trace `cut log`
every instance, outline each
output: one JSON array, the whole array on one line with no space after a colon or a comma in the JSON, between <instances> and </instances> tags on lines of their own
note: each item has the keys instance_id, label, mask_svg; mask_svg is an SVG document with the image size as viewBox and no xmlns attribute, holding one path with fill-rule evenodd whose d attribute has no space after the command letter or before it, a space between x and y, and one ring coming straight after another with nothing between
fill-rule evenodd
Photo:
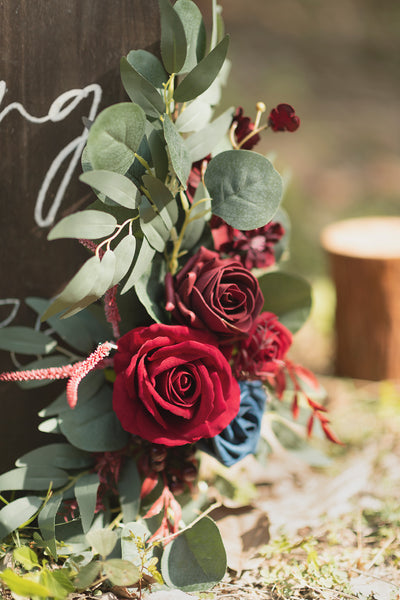
<instances>
[{"instance_id":1,"label":"cut log","mask_svg":"<svg viewBox=\"0 0 400 600\"><path fill-rule=\"evenodd\" d=\"M338 375L370 380L396 379L400 377L400 217L365 217L335 223L325 228L321 235L321 243L329 256L332 275L336 289L336 353L335 370Z\"/></svg>"}]
</instances>

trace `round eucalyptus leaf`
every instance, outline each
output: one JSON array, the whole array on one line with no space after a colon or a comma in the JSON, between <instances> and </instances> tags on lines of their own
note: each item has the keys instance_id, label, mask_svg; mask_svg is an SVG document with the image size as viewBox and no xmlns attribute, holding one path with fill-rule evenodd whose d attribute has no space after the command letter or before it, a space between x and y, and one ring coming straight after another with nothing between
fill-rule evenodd
<instances>
[{"instance_id":1,"label":"round eucalyptus leaf","mask_svg":"<svg viewBox=\"0 0 400 600\"><path fill-rule=\"evenodd\" d=\"M113 105L103 110L97 117L90 130L87 142L88 157L93 169L104 169L114 171L118 173L125 174L133 162L145 131L146 116L142 108L136 104L130 102Z\"/></svg>"},{"instance_id":2,"label":"round eucalyptus leaf","mask_svg":"<svg viewBox=\"0 0 400 600\"><path fill-rule=\"evenodd\" d=\"M228 224L237 229L244 230L251 230L263 226L271 220L278 209L282 194L282 181L280 176L268 159L258 153L246 150L231 150L220 153L212 159L207 168L205 175L205 183L212 199L212 209L213 213L225 220Z\"/></svg>"},{"instance_id":3,"label":"round eucalyptus leaf","mask_svg":"<svg viewBox=\"0 0 400 600\"><path fill-rule=\"evenodd\" d=\"M227 564L226 553L218 527L210 517L204 517L200 521L177 537L165 547L161 563L161 570L163 578L168 586L186 591L203 591L211 588L224 577Z\"/></svg>"}]
</instances>

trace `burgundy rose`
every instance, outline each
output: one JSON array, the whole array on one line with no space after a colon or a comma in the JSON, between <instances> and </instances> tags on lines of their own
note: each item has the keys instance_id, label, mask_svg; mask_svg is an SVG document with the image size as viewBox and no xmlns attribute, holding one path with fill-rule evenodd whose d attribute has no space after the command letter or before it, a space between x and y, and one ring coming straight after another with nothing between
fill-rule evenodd
<instances>
[{"instance_id":1,"label":"burgundy rose","mask_svg":"<svg viewBox=\"0 0 400 600\"><path fill-rule=\"evenodd\" d=\"M300 124L300 120L298 116L295 115L295 111L293 107L288 104L282 103L275 108L271 110L268 120L268 123L274 132L281 131L286 131L293 132L297 130Z\"/></svg>"},{"instance_id":2,"label":"burgundy rose","mask_svg":"<svg viewBox=\"0 0 400 600\"><path fill-rule=\"evenodd\" d=\"M240 391L238 383L233 377L230 365L216 344L215 338L207 332L196 331L184 326L154 324L148 327L139 327L129 332L118 340L118 350L114 359L116 375L113 393L113 408L124 429L151 442L168 446L177 446L195 442L202 438L212 437L220 433L238 413L240 401Z\"/></svg>"},{"instance_id":3,"label":"burgundy rose","mask_svg":"<svg viewBox=\"0 0 400 600\"><path fill-rule=\"evenodd\" d=\"M255 125L249 117L243 116L243 107L238 107L233 118L232 123L237 123L234 133L236 141L240 146L243 149L251 150L260 140L260 137L258 133L251 135L254 130ZM250 135L250 137L246 142L242 143L243 140Z\"/></svg>"},{"instance_id":4,"label":"burgundy rose","mask_svg":"<svg viewBox=\"0 0 400 600\"><path fill-rule=\"evenodd\" d=\"M220 343L229 343L246 335L251 328L263 305L263 297L256 278L238 262L227 259L221 259L217 253L202 247L173 278L169 273L166 278L166 286L167 300L166 309L172 312L172 317L177 323L186 324L197 329L207 329L216 335Z\"/></svg>"},{"instance_id":5,"label":"burgundy rose","mask_svg":"<svg viewBox=\"0 0 400 600\"><path fill-rule=\"evenodd\" d=\"M243 231L235 229L230 226L221 219L217 220L213 217L210 224L215 248L218 252L222 253L239 262L248 269L269 267L275 263L275 256L274 245L281 239L285 232L281 224L277 222L271 222L262 227L253 230Z\"/></svg>"},{"instance_id":6,"label":"burgundy rose","mask_svg":"<svg viewBox=\"0 0 400 600\"><path fill-rule=\"evenodd\" d=\"M270 312L263 312L256 320L248 338L242 341L235 357L233 370L237 378L241 379L245 379L253 377L260 378L264 378L274 374L279 368L292 342L292 334L278 319L276 315Z\"/></svg>"}]
</instances>

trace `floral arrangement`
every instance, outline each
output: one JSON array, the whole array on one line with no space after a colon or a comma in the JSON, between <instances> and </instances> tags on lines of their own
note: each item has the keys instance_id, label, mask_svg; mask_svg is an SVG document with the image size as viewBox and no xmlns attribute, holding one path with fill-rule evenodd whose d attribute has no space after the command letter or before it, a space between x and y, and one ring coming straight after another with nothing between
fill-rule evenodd
<instances>
[{"instance_id":1,"label":"floral arrangement","mask_svg":"<svg viewBox=\"0 0 400 600\"><path fill-rule=\"evenodd\" d=\"M309 436L316 421L330 440L337 441L329 425L318 382L311 373L287 358L293 335L307 318L311 304L310 286L303 279L279 270L278 264L287 247L290 222L280 206L283 181L268 158L254 151L263 131L294 132L301 124L290 104L280 104L267 114L265 104L258 102L254 120L233 107L215 117L229 66L227 55L229 37L224 35L220 11L213 1L213 27L208 52L203 18L193 0L159 0L161 19L161 60L144 50L134 50L121 60L121 79L130 100L105 108L91 124L82 160L82 181L92 187L96 198L88 208L65 217L50 231L48 239L77 238L91 255L55 300L25 299L47 328L8 327L0 331L0 348L37 358L21 369L0 375L0 379L33 389L52 380L67 379L66 390L41 412L42 430L65 438L33 450L16 461L16 468L0 476L0 538L17 541L13 559L21 566L19 575L7 568L0 575L1 580L17 593L33 585L37 597L65 597L73 589L88 589L106 580L112 585L125 586L157 581L186 590L208 588L223 577L226 567L224 548L216 525L207 514L207 495L197 483L199 458L204 451L228 467L250 454L265 455L290 433L296 437L302 422ZM62 569L47 569L46 564L63 560ZM262 417L266 414L268 423L262 435Z\"/></svg>"}]
</instances>

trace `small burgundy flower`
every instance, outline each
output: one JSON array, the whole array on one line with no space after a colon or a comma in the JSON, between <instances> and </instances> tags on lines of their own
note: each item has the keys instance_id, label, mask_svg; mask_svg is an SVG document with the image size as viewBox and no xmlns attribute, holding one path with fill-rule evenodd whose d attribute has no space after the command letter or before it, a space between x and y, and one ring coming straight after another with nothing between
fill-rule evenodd
<instances>
[{"instance_id":1,"label":"small burgundy flower","mask_svg":"<svg viewBox=\"0 0 400 600\"><path fill-rule=\"evenodd\" d=\"M173 277L168 273L166 277L166 294L167 298L166 309L172 313L172 318L174 322L211 332L216 336L220 344L228 344L247 335L251 328L263 305L263 297L257 280L250 271L243 267L239 262L228 259L221 259L217 253L202 247L195 255L189 259L183 269Z\"/></svg>"},{"instance_id":2,"label":"small burgundy flower","mask_svg":"<svg viewBox=\"0 0 400 600\"><path fill-rule=\"evenodd\" d=\"M283 324L279 322L278 318L274 313L268 312L263 312L256 320L248 338L242 341L234 360L233 371L238 379L258 378L265 379L274 374L279 368L281 363L290 347L292 342L292 334Z\"/></svg>"},{"instance_id":3,"label":"small burgundy flower","mask_svg":"<svg viewBox=\"0 0 400 600\"><path fill-rule=\"evenodd\" d=\"M243 145L241 142L254 131L255 125L249 117L243 116L243 107L238 107L233 118L232 123L236 123L237 125L234 133L236 141L240 146L243 149L251 150L260 140L260 137L258 133L252 135Z\"/></svg>"},{"instance_id":4,"label":"small burgundy flower","mask_svg":"<svg viewBox=\"0 0 400 600\"><path fill-rule=\"evenodd\" d=\"M300 124L300 120L298 116L295 115L295 111L293 107L288 104L283 103L272 109L268 119L268 123L274 132L281 131L286 131L293 132L297 130Z\"/></svg>"},{"instance_id":5,"label":"small burgundy flower","mask_svg":"<svg viewBox=\"0 0 400 600\"><path fill-rule=\"evenodd\" d=\"M283 236L285 231L282 225L277 222L271 222L262 227L253 230L245 231L241 231L233 228L223 221L222 219L213 217L210 223L215 249L219 252L228 256L234 260L240 261L242 265L248 269L269 267L275 263L275 253L274 246Z\"/></svg>"}]
</instances>

